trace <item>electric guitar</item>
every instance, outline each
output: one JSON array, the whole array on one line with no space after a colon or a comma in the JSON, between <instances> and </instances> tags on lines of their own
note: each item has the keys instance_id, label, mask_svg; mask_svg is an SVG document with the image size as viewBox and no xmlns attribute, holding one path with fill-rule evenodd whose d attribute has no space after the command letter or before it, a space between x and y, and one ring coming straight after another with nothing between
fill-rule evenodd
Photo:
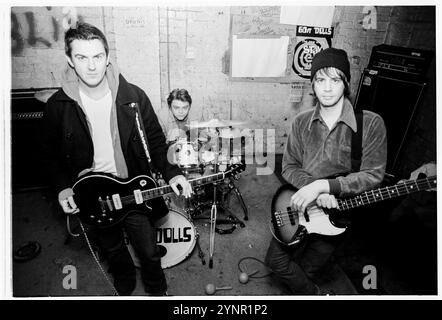
<instances>
[{"instance_id":1,"label":"electric guitar","mask_svg":"<svg viewBox=\"0 0 442 320\"><path fill-rule=\"evenodd\" d=\"M126 215L135 210L153 210L148 201L174 192L170 185L158 187L154 179L146 175L141 175L127 181L99 173L96 173L80 178L72 187L75 194L73 198L80 210L77 214L82 221L90 225L100 227L109 227L118 223L126 217ZM228 170L199 178L188 180L192 187L216 182L237 174L244 171L245 165L241 163L230 165Z\"/></svg>"},{"instance_id":2,"label":"electric guitar","mask_svg":"<svg viewBox=\"0 0 442 320\"><path fill-rule=\"evenodd\" d=\"M300 214L292 209L290 201L292 195L299 190L290 184L285 184L280 187L275 194L272 200L271 211L271 222L270 226L273 237L281 243L289 246L298 244L306 234L313 233L330 236L338 235L342 233L346 230L347 226L338 222L339 216L348 210L385 200L429 189L436 188L436 176L414 180L408 180L403 183L371 190L350 198L337 199L338 205L337 209L326 209L313 205L308 206L304 214Z\"/></svg>"}]
</instances>

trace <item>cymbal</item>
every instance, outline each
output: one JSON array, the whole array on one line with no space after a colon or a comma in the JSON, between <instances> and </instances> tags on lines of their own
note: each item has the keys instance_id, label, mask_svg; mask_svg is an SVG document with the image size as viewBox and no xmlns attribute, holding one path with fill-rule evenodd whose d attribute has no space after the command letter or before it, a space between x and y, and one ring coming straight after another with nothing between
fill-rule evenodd
<instances>
[{"instance_id":1,"label":"cymbal","mask_svg":"<svg viewBox=\"0 0 442 320\"><path fill-rule=\"evenodd\" d=\"M253 135L253 134L250 129L245 129L241 130L237 128L232 129L228 128L224 128L220 130L219 135L220 138L224 138L228 139L244 137L249 137Z\"/></svg>"},{"instance_id":2,"label":"cymbal","mask_svg":"<svg viewBox=\"0 0 442 320\"><path fill-rule=\"evenodd\" d=\"M212 120L200 122L194 121L187 125L188 126L192 128L213 128L222 127L226 127L230 126L221 120L215 119L210 119Z\"/></svg>"},{"instance_id":3,"label":"cymbal","mask_svg":"<svg viewBox=\"0 0 442 320\"><path fill-rule=\"evenodd\" d=\"M236 127L241 126L248 125L251 123L247 121L237 120L224 120L225 122L229 124L229 126Z\"/></svg>"},{"instance_id":4,"label":"cymbal","mask_svg":"<svg viewBox=\"0 0 442 320\"><path fill-rule=\"evenodd\" d=\"M247 124L247 122L238 120L226 120L210 119L212 120L201 122L192 122L186 126L193 128L216 128L240 126Z\"/></svg>"}]
</instances>

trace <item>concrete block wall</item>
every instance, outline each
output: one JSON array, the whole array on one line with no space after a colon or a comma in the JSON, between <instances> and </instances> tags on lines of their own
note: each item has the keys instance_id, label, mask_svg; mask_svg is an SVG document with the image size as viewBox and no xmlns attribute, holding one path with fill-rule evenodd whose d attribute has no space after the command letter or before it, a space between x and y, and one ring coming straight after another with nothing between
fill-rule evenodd
<instances>
[{"instance_id":1,"label":"concrete block wall","mask_svg":"<svg viewBox=\"0 0 442 320\"><path fill-rule=\"evenodd\" d=\"M151 7L114 7L112 10L113 31L115 35L115 45L117 62L121 72L128 81L138 86L145 91L155 109L159 108L160 104L160 78L159 55L158 15L157 8Z\"/></svg>"},{"instance_id":2,"label":"concrete block wall","mask_svg":"<svg viewBox=\"0 0 442 320\"><path fill-rule=\"evenodd\" d=\"M272 83L253 81L232 81L229 77L229 55L231 14L271 17L279 16L280 6L213 7L106 7L76 8L85 21L93 23L105 30L110 42L111 54L128 80L138 85L148 93L155 109L167 108L165 98L170 90L177 87L188 89L194 101L192 110L200 120L219 119L243 119L252 121L258 128L272 128L276 130L276 153L282 153L291 120L298 112L312 107L311 88L308 81L299 82L301 98L299 102L290 102L291 83ZM361 23L365 15L362 6L336 6L333 20L334 34L331 45L347 50L352 68L351 88L355 96L361 73L368 63L373 46L383 43L420 49L435 49L435 20L433 7L403 7L377 6L377 29L364 30ZM11 10L21 24L17 31L24 39L23 49L13 45L12 60L12 88L23 88L56 86L59 81L58 71L65 63L63 53L62 7L54 7L50 10L46 7L16 7ZM408 158L413 157L419 145L435 146L435 126L429 126L425 123L435 115L435 88L426 91L425 105L420 110L413 131L418 133L412 136ZM35 15L35 39L28 39L26 11ZM53 40L56 36L52 17L58 21L58 41ZM43 41L38 41L38 36L51 41L51 47ZM423 160L408 159L404 162L415 164ZM435 157L435 151L426 153L425 158Z\"/></svg>"}]
</instances>

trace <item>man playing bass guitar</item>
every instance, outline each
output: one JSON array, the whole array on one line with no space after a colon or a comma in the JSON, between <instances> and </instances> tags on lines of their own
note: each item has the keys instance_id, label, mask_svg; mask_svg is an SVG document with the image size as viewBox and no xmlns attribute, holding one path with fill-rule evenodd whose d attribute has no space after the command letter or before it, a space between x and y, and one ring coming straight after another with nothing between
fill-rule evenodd
<instances>
[{"instance_id":1,"label":"man playing bass guitar","mask_svg":"<svg viewBox=\"0 0 442 320\"><path fill-rule=\"evenodd\" d=\"M374 188L380 184L384 178L387 156L386 128L381 117L373 112L363 110L362 116L362 128L357 128L356 116L349 98L350 66L346 52L340 49L328 48L316 54L312 60L311 75L312 89L317 102L315 108L300 113L294 118L285 148L282 163L282 175L291 184L298 189L290 199L291 207L300 215L305 214L307 206L315 203L318 207L329 208L336 208L338 204L335 196L345 196L357 194ZM271 269L275 277L287 287L291 294L306 295L324 294L312 280L316 272L323 266L334 251L335 244L323 237L311 233L297 246L287 246L273 238L270 244L266 257L266 263ZM358 172L352 172L352 135L362 129L362 136L360 164Z\"/></svg>"}]
</instances>

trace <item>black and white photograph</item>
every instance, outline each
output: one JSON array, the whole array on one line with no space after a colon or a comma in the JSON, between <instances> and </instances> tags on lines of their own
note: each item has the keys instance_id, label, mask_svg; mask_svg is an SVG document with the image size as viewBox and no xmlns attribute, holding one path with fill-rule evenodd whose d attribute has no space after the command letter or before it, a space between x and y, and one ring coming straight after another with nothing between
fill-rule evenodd
<instances>
[{"instance_id":1,"label":"black and white photograph","mask_svg":"<svg viewBox=\"0 0 442 320\"><path fill-rule=\"evenodd\" d=\"M436 4L334 4L300 5L291 1L284 3L252 4L167 3L114 5L11 5L6 9L9 70L2 122L5 147L5 228L11 232L3 241L9 242L10 298L122 298L169 299L190 297L197 299L246 298L277 299L316 299L388 297L438 297L436 47ZM257 309L241 311L257 314Z\"/></svg>"}]
</instances>

